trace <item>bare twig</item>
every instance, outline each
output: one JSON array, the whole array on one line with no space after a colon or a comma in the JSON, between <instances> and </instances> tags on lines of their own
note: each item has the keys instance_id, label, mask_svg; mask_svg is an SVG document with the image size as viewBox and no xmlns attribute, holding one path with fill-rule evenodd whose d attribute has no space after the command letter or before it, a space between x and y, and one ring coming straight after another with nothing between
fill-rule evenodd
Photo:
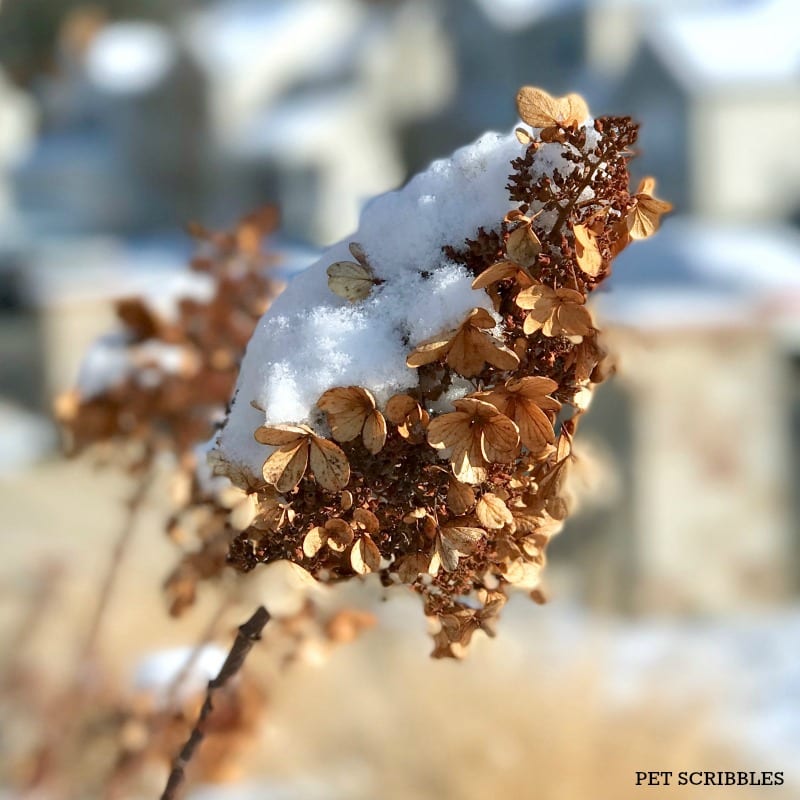
<instances>
[{"instance_id":1,"label":"bare twig","mask_svg":"<svg viewBox=\"0 0 800 800\"><path fill-rule=\"evenodd\" d=\"M153 471L151 468L139 481L127 505L127 510L123 526L118 535L101 587L86 638L79 656L79 670L84 667L94 654L102 627L121 568L126 556L135 531L139 514L153 480Z\"/></svg>"},{"instance_id":2,"label":"bare twig","mask_svg":"<svg viewBox=\"0 0 800 800\"><path fill-rule=\"evenodd\" d=\"M175 760L165 788L160 800L175 800L185 778L185 770L205 736L205 725L213 709L213 694L222 687L239 672L254 643L259 640L264 627L271 617L264 607L260 606L247 622L240 626L235 640L217 677L209 682L206 697L193 730Z\"/></svg>"}]
</instances>

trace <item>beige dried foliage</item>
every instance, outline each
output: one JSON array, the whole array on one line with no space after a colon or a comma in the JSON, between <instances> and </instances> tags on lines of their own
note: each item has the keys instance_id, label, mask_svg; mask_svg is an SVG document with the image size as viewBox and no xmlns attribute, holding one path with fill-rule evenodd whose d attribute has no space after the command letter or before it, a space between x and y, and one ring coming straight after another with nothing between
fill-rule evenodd
<instances>
[{"instance_id":1,"label":"beige dried foliage","mask_svg":"<svg viewBox=\"0 0 800 800\"><path fill-rule=\"evenodd\" d=\"M485 308L474 308L468 315L462 324L455 330L433 338L417 346L407 358L407 366L415 368L441 360L465 378L480 374L488 363L501 371L513 370L519 363L519 359L513 351L485 332L496 327L496 321Z\"/></svg>"}]
</instances>

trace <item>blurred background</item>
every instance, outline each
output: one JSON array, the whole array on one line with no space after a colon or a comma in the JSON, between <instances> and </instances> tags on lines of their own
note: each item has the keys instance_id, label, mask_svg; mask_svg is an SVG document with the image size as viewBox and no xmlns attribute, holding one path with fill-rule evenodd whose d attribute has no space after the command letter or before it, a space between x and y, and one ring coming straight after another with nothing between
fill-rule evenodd
<instances>
[{"instance_id":1,"label":"blurred background","mask_svg":"<svg viewBox=\"0 0 800 800\"><path fill-rule=\"evenodd\" d=\"M415 172L488 130L509 130L516 122L514 95L523 83L585 95L594 114L628 114L643 123L633 182L650 173L676 210L654 240L627 249L596 304L619 364L617 377L599 390L583 431L581 511L553 543L547 577L551 604L540 609L519 597L508 606L496 641L477 641L465 664L430 662L418 609L401 600L381 605L379 626L324 664L303 663L274 691L263 739L247 771L252 783L198 790L197 798L451 797L624 798L637 796L635 770L730 769L784 770L787 783L769 796L800 797L800 262L800 10L792 0L111 0L0 0L0 638L12 644L31 600L59 574L60 612L29 652L55 676L97 591L126 478L62 459L50 410L55 394L73 385L85 347L113 324L112 301L186 268L193 247L183 231L188 220L223 227L264 202L281 207L281 229L273 243L289 272L309 264L318 249L348 235L369 196L397 187ZM156 500L151 523L139 537L104 645L109 668L124 687L138 658L158 647L190 642L204 626L207 602L179 623L167 619L159 587L168 564ZM671 788L663 796L714 796L712 790ZM367 604L374 586L353 602Z\"/></svg>"}]
</instances>

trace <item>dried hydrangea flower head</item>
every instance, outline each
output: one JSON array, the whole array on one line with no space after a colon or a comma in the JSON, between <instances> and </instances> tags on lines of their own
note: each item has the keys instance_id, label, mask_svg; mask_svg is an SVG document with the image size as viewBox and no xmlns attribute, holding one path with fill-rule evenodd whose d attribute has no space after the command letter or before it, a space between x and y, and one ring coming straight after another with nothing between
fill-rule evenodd
<instances>
[{"instance_id":1,"label":"dried hydrangea flower head","mask_svg":"<svg viewBox=\"0 0 800 800\"><path fill-rule=\"evenodd\" d=\"M574 458L573 439L593 389L610 371L586 297L610 274L612 260L630 241L652 235L670 205L654 197L652 178L631 193L627 166L638 128L628 117L591 118L581 97L553 98L540 89L525 86L516 99L523 124L512 136L489 135L418 176L399 192L377 198L365 210L348 260L343 245L333 246L318 264L296 279L260 324L243 365L237 396L214 453L215 465L252 496L256 516L230 546L229 561L242 572L284 558L326 583L377 572L385 585L405 584L422 596L425 612L436 624L434 656L460 656L476 630L489 633L513 586L542 601L540 582L548 542L570 511L564 488Z\"/></svg>"}]
</instances>

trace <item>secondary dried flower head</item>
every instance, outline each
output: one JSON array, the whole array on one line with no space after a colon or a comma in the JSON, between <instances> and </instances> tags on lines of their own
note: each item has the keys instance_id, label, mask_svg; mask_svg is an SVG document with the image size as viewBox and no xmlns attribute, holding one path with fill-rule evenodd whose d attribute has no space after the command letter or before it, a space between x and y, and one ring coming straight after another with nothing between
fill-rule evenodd
<instances>
[{"instance_id":1,"label":"secondary dried flower head","mask_svg":"<svg viewBox=\"0 0 800 800\"><path fill-rule=\"evenodd\" d=\"M422 342L398 329L416 380L387 398L384 386L335 385L322 392L304 424L289 419L257 429L256 440L274 449L264 451L264 484L248 488L273 504L232 542L228 561L243 572L283 558L294 562L320 581L333 582L376 572L385 585L406 585L422 596L425 613L437 623L434 656L461 656L476 630L493 635L494 623L512 587L524 590L537 602L544 601L541 578L548 543L570 511L565 482L575 459L572 442L594 387L612 372L586 300L608 275L613 259L631 240L652 234L669 205L653 197L651 180L631 194L627 167L638 128L629 118L606 117L590 121L585 101L575 95L555 99L542 90L526 86L518 95L519 117L530 127L518 129L520 153L510 164L509 205L497 220L441 250L442 264L460 264L471 276L476 302L461 320ZM328 266L329 288L356 306L379 304L386 289L372 290L381 283L360 247L353 245L353 260ZM290 512L275 514L275 492ZM420 280L431 279L431 273L419 269ZM378 275L381 259L371 252Z\"/></svg>"}]
</instances>

